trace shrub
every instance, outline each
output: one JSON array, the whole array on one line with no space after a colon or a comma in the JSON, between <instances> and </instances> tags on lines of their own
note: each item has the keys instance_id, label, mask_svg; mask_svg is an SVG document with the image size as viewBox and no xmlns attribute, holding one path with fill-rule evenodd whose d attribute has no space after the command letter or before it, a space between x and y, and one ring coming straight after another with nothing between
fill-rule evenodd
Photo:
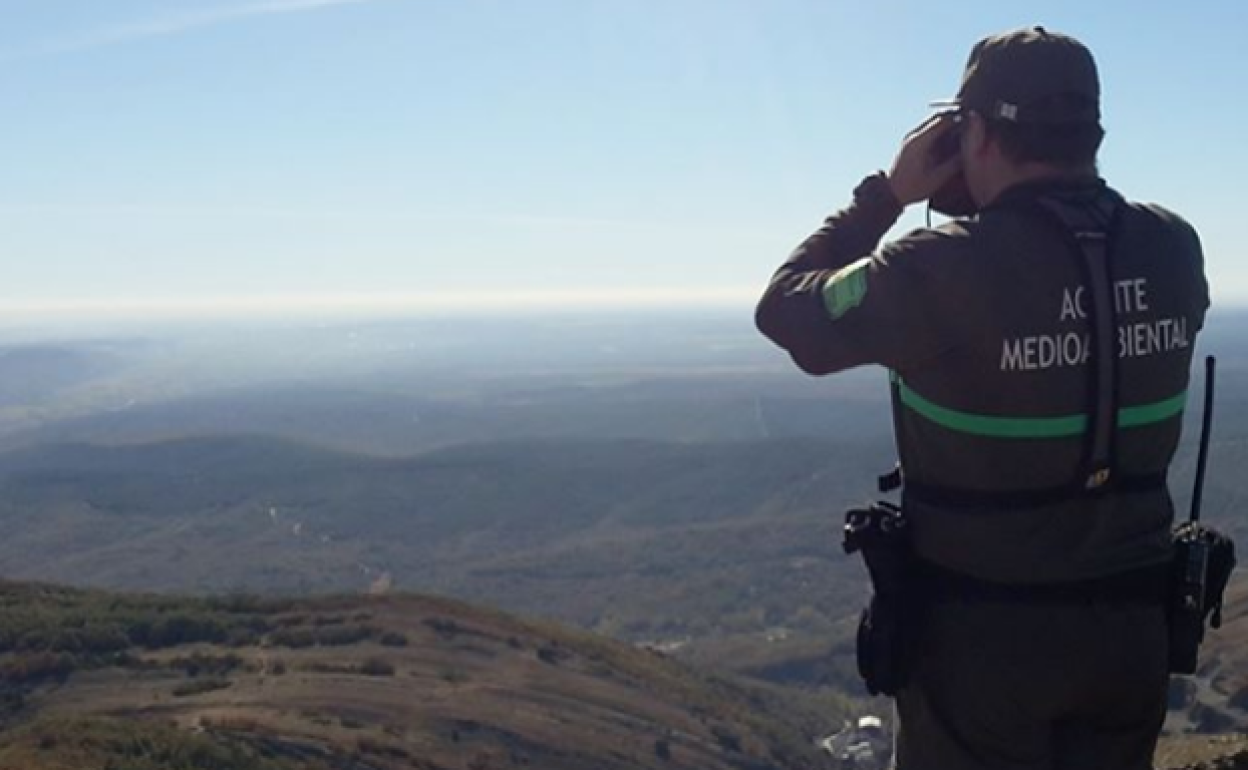
<instances>
[{"instance_id":1,"label":"shrub","mask_svg":"<svg viewBox=\"0 0 1248 770\"><path fill-rule=\"evenodd\" d=\"M173 697L187 697L228 688L233 684L229 679L213 677L190 680L175 687L172 692Z\"/></svg>"},{"instance_id":2,"label":"shrub","mask_svg":"<svg viewBox=\"0 0 1248 770\"><path fill-rule=\"evenodd\" d=\"M425 625L441 636L448 639L453 638L459 634L463 629L453 620L441 618L432 618L425 621Z\"/></svg>"},{"instance_id":3,"label":"shrub","mask_svg":"<svg viewBox=\"0 0 1248 770\"><path fill-rule=\"evenodd\" d=\"M227 646L236 648L256 645L259 641L261 632L255 629L243 627L236 627L229 630L225 642Z\"/></svg>"},{"instance_id":4,"label":"shrub","mask_svg":"<svg viewBox=\"0 0 1248 770\"><path fill-rule=\"evenodd\" d=\"M445 669L440 672L440 678L444 681L450 684L460 684L468 681L468 675L462 670L454 668Z\"/></svg>"},{"instance_id":5,"label":"shrub","mask_svg":"<svg viewBox=\"0 0 1248 770\"><path fill-rule=\"evenodd\" d=\"M387 631L378 638L381 645L392 647L406 647L409 642L407 636L399 632Z\"/></svg>"},{"instance_id":6,"label":"shrub","mask_svg":"<svg viewBox=\"0 0 1248 770\"><path fill-rule=\"evenodd\" d=\"M718 726L712 728L712 733L718 744L727 751L737 753L742 751L740 737L726 728Z\"/></svg>"},{"instance_id":7,"label":"shrub","mask_svg":"<svg viewBox=\"0 0 1248 770\"><path fill-rule=\"evenodd\" d=\"M670 743L665 739L659 739L655 741L654 752L657 758L665 761L671 759Z\"/></svg>"},{"instance_id":8,"label":"shrub","mask_svg":"<svg viewBox=\"0 0 1248 770\"><path fill-rule=\"evenodd\" d=\"M369 658L362 663L359 670L361 674L368 676L387 677L395 675L395 667L387 661L377 658Z\"/></svg>"},{"instance_id":9,"label":"shrub","mask_svg":"<svg viewBox=\"0 0 1248 770\"><path fill-rule=\"evenodd\" d=\"M538 659L544 663L551 665L557 665L568 657L569 654L559 649L557 645L551 645L538 648L537 653Z\"/></svg>"},{"instance_id":10,"label":"shrub","mask_svg":"<svg viewBox=\"0 0 1248 770\"><path fill-rule=\"evenodd\" d=\"M144 638L137 639L131 638L134 643L141 644L151 649L156 649L200 642L221 643L227 638L228 630L220 620L210 617L185 614L177 614L158 619L147 628Z\"/></svg>"},{"instance_id":11,"label":"shrub","mask_svg":"<svg viewBox=\"0 0 1248 770\"><path fill-rule=\"evenodd\" d=\"M365 626L335 626L320 627L315 633L316 642L323 646L345 646L355 644L369 639L374 633L373 629Z\"/></svg>"},{"instance_id":12,"label":"shrub","mask_svg":"<svg viewBox=\"0 0 1248 770\"><path fill-rule=\"evenodd\" d=\"M218 655L211 655L200 653L196 653L190 656L174 658L170 662L170 667L183 670L188 676L195 677L202 675L221 675L229 673L241 667L244 662L242 658L236 654Z\"/></svg>"},{"instance_id":13,"label":"shrub","mask_svg":"<svg viewBox=\"0 0 1248 770\"><path fill-rule=\"evenodd\" d=\"M272 645L297 649L312 647L316 642L316 636L311 630L300 628L282 628L273 632L269 638Z\"/></svg>"},{"instance_id":14,"label":"shrub","mask_svg":"<svg viewBox=\"0 0 1248 770\"><path fill-rule=\"evenodd\" d=\"M78 666L78 661L72 656L64 653L38 652L20 656L0 667L0 677L8 684L32 684L47 680L65 681Z\"/></svg>"},{"instance_id":15,"label":"shrub","mask_svg":"<svg viewBox=\"0 0 1248 770\"><path fill-rule=\"evenodd\" d=\"M410 754L404 748L384 743L367 738L360 738L357 742L357 749L362 754L382 757L400 760L405 760L410 758Z\"/></svg>"}]
</instances>

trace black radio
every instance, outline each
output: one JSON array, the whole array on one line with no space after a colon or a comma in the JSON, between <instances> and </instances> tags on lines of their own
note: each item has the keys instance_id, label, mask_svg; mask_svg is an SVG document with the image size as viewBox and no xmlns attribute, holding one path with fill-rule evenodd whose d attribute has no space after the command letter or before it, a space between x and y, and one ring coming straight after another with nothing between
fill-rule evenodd
<instances>
[{"instance_id":1,"label":"black radio","mask_svg":"<svg viewBox=\"0 0 1248 770\"><path fill-rule=\"evenodd\" d=\"M1223 594L1236 562L1233 540L1223 534L1200 523L1200 513L1212 418L1215 366L1215 359L1211 356L1206 359L1205 401L1199 452L1189 520L1176 526L1173 533L1174 551L1168 613L1169 641L1169 664L1171 673L1194 674L1199 664L1199 649L1204 637L1206 621L1214 628L1220 628Z\"/></svg>"}]
</instances>

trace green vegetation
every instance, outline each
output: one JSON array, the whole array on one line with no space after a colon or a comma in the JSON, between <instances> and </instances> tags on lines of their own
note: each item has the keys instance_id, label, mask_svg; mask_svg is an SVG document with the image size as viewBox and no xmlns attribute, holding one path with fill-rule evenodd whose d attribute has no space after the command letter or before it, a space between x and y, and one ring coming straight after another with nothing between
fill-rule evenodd
<instances>
[{"instance_id":1,"label":"green vegetation","mask_svg":"<svg viewBox=\"0 0 1248 770\"><path fill-rule=\"evenodd\" d=\"M0 654L64 653L85 665L113 664L116 654L133 647L155 650L202 642L242 646L256 643L271 628L266 616L288 606L287 602L234 597L202 600L148 596L119 597L115 595L24 584L0 583Z\"/></svg>"},{"instance_id":2,"label":"green vegetation","mask_svg":"<svg viewBox=\"0 0 1248 770\"><path fill-rule=\"evenodd\" d=\"M315 631L310 629L300 628L281 628L271 634L269 640L272 645L294 649L302 649L315 646L317 642Z\"/></svg>"},{"instance_id":3,"label":"green vegetation","mask_svg":"<svg viewBox=\"0 0 1248 770\"><path fill-rule=\"evenodd\" d=\"M84 719L41 719L22 727L0 733L0 770L50 770L98 768L125 770L331 770L331 766L319 761L300 758L280 758L244 742L203 735L195 735L155 722L101 718Z\"/></svg>"},{"instance_id":4,"label":"green vegetation","mask_svg":"<svg viewBox=\"0 0 1248 770\"><path fill-rule=\"evenodd\" d=\"M354 645L374 638L380 635L377 629L362 625L323 625L319 627L308 628L304 627L284 627L276 630L268 636L269 643L274 646L302 649L318 646L327 647Z\"/></svg>"},{"instance_id":5,"label":"green vegetation","mask_svg":"<svg viewBox=\"0 0 1248 770\"><path fill-rule=\"evenodd\" d=\"M194 644L230 645L257 644L271 626L266 617L289 606L287 602L237 597L195 600L145 596L126 596L37 585L0 582L0 718L11 717L26 705L28 692L46 682L64 682L77 671L110 668L148 668L153 664L141 660L138 654ZM171 659L166 666L194 677L204 674L219 677L243 665L238 654L194 654ZM187 695L215 688L206 683L213 680L194 681L180 687L178 695Z\"/></svg>"},{"instance_id":6,"label":"green vegetation","mask_svg":"<svg viewBox=\"0 0 1248 770\"><path fill-rule=\"evenodd\" d=\"M168 667L182 669L189 677L198 677L202 675L221 676L228 674L242 667L245 663L244 659L234 652L223 655L208 654L197 652L189 656L172 658L168 663Z\"/></svg>"}]
</instances>

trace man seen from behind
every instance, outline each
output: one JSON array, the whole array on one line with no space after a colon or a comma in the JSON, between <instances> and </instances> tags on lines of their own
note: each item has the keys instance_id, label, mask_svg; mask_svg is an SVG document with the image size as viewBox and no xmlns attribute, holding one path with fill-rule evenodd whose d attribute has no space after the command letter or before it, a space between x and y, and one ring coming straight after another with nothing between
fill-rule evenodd
<instances>
[{"instance_id":1,"label":"man seen from behind","mask_svg":"<svg viewBox=\"0 0 1248 770\"><path fill-rule=\"evenodd\" d=\"M908 680L896 696L899 724L897 765L902 770L1142 770L1149 767L1165 712L1168 680L1165 604L1174 512L1165 477L1179 440L1193 349L1209 303L1200 244L1193 227L1163 207L1127 201L1098 176L1097 154L1102 138L1099 78L1090 51L1071 37L1032 27L989 37L974 46L956 99L906 137L890 171L865 178L851 203L801 244L776 274L757 308L757 327L809 374L828 374L871 363L890 369L905 514L922 579ZM925 201L959 217L935 229L921 229L880 248L880 241L907 206Z\"/></svg>"}]
</instances>

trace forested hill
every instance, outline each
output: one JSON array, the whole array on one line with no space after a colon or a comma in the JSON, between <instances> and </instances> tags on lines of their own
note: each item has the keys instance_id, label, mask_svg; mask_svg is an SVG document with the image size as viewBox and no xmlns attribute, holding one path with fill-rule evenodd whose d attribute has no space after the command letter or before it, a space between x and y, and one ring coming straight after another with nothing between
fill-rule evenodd
<instances>
[{"instance_id":1,"label":"forested hill","mask_svg":"<svg viewBox=\"0 0 1248 770\"><path fill-rule=\"evenodd\" d=\"M383 574L398 588L448 592L522 612L553 616L591 626L600 619L639 634L684 632L679 623L758 612L777 624L846 585L833 573L857 574L858 568L838 553L840 511L866 498L891 453L811 439L685 444L636 441L516 441L451 448L403 460L338 453L266 438L228 436L129 446L51 445L0 456L0 513L11 534L0 543L0 560L8 577L114 588L168 591L249 591L298 593L365 590Z\"/></svg>"}]
</instances>

